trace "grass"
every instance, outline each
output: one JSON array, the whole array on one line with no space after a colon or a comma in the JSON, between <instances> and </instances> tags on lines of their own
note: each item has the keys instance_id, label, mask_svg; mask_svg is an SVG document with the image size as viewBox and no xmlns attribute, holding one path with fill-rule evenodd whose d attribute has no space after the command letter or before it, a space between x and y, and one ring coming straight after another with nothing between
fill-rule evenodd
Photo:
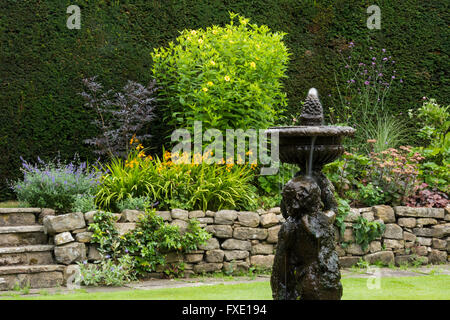
<instances>
[{"instance_id":1,"label":"grass","mask_svg":"<svg viewBox=\"0 0 450 320\"><path fill-rule=\"evenodd\" d=\"M0 208L15 208L20 207L20 205L18 201L11 201L13 200L9 201L0 202Z\"/></svg>"},{"instance_id":2,"label":"grass","mask_svg":"<svg viewBox=\"0 0 450 320\"><path fill-rule=\"evenodd\" d=\"M93 292L79 291L75 293L61 294L47 294L32 296L20 296L15 294L11 296L2 296L0 299L53 300L268 300L272 299L269 280L264 282L258 282L235 284L223 284L206 286L145 290L135 290L104 292ZM450 275L428 275L415 277L388 277L380 279L380 289L368 289L368 278L346 278L342 279L344 289L343 300L450 300Z\"/></svg>"}]
</instances>

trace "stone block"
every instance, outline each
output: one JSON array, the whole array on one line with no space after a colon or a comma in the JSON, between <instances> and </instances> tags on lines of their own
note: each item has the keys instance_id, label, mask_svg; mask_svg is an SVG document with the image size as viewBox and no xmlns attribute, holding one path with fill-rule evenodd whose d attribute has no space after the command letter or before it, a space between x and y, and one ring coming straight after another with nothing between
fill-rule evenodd
<instances>
[{"instance_id":1,"label":"stone block","mask_svg":"<svg viewBox=\"0 0 450 320\"><path fill-rule=\"evenodd\" d=\"M430 218L418 218L417 221L417 225L419 226L432 225L436 225L438 223L436 219Z\"/></svg>"},{"instance_id":2,"label":"stone block","mask_svg":"<svg viewBox=\"0 0 450 320\"><path fill-rule=\"evenodd\" d=\"M217 272L221 270L223 266L223 263L208 263L202 262L193 266L193 271L198 274L209 272Z\"/></svg>"},{"instance_id":3,"label":"stone block","mask_svg":"<svg viewBox=\"0 0 450 320\"><path fill-rule=\"evenodd\" d=\"M410 241L414 242L416 240L416 236L412 233L404 231L403 234L403 239L406 241Z\"/></svg>"},{"instance_id":4,"label":"stone block","mask_svg":"<svg viewBox=\"0 0 450 320\"><path fill-rule=\"evenodd\" d=\"M398 221L398 225L403 227L410 228L414 228L416 226L416 222L417 224L416 218L399 218Z\"/></svg>"},{"instance_id":5,"label":"stone block","mask_svg":"<svg viewBox=\"0 0 450 320\"><path fill-rule=\"evenodd\" d=\"M417 255L422 256L426 256L428 254L428 250L426 249L429 249L425 246L416 246L412 248L412 252L416 254Z\"/></svg>"},{"instance_id":6,"label":"stone block","mask_svg":"<svg viewBox=\"0 0 450 320\"><path fill-rule=\"evenodd\" d=\"M124 235L124 234L129 232L135 229L136 227L136 223L115 223L115 226L119 234L120 235Z\"/></svg>"},{"instance_id":7,"label":"stone block","mask_svg":"<svg viewBox=\"0 0 450 320\"><path fill-rule=\"evenodd\" d=\"M223 249L230 250L245 250L250 251L252 246L250 241L246 241L233 239L228 239L224 241L221 246Z\"/></svg>"},{"instance_id":8,"label":"stone block","mask_svg":"<svg viewBox=\"0 0 450 320\"><path fill-rule=\"evenodd\" d=\"M193 211L190 211L188 217L190 218L188 219L197 218L204 218L205 216L205 212L201 210L197 210Z\"/></svg>"},{"instance_id":9,"label":"stone block","mask_svg":"<svg viewBox=\"0 0 450 320\"><path fill-rule=\"evenodd\" d=\"M241 272L247 272L249 268L249 263L245 261L233 261L229 262L224 262L223 266L223 270L228 273Z\"/></svg>"},{"instance_id":10,"label":"stone block","mask_svg":"<svg viewBox=\"0 0 450 320\"><path fill-rule=\"evenodd\" d=\"M250 263L251 265L260 267L266 269L271 269L273 265L274 259L274 255L255 255L250 257Z\"/></svg>"},{"instance_id":11,"label":"stone block","mask_svg":"<svg viewBox=\"0 0 450 320\"><path fill-rule=\"evenodd\" d=\"M344 221L347 222L356 222L360 216L361 216L359 211L358 210L358 209L351 208L349 212L345 218Z\"/></svg>"},{"instance_id":12,"label":"stone block","mask_svg":"<svg viewBox=\"0 0 450 320\"><path fill-rule=\"evenodd\" d=\"M363 255L369 252L369 248L368 247L364 250L362 250L361 246L355 243L350 243L345 249L345 250L348 254L355 255Z\"/></svg>"},{"instance_id":13,"label":"stone block","mask_svg":"<svg viewBox=\"0 0 450 320\"><path fill-rule=\"evenodd\" d=\"M394 263L394 253L391 251L381 251L379 252L372 253L364 256L364 260L368 262L370 264L374 264L378 262L380 262L385 265L390 265L388 264Z\"/></svg>"},{"instance_id":14,"label":"stone block","mask_svg":"<svg viewBox=\"0 0 450 320\"><path fill-rule=\"evenodd\" d=\"M173 219L171 223L170 221L170 225L175 226L177 226L179 229L181 235L182 233L182 235L186 233L188 226L188 222L187 222L184 220L179 219L175 219L174 221Z\"/></svg>"},{"instance_id":15,"label":"stone block","mask_svg":"<svg viewBox=\"0 0 450 320\"><path fill-rule=\"evenodd\" d=\"M43 221L46 216L55 216L56 213L55 210L47 208L43 208L39 214L38 218L38 222L39 224L43 224Z\"/></svg>"},{"instance_id":16,"label":"stone block","mask_svg":"<svg viewBox=\"0 0 450 320\"><path fill-rule=\"evenodd\" d=\"M269 243L277 243L278 241L278 237L279 231L281 227L282 226L278 225L270 228L268 228L268 236L266 240Z\"/></svg>"},{"instance_id":17,"label":"stone block","mask_svg":"<svg viewBox=\"0 0 450 320\"><path fill-rule=\"evenodd\" d=\"M385 239L384 239L383 241L384 245L386 248L397 249L404 249L405 244L404 240Z\"/></svg>"},{"instance_id":18,"label":"stone block","mask_svg":"<svg viewBox=\"0 0 450 320\"><path fill-rule=\"evenodd\" d=\"M373 253L381 251L382 247L381 249L381 242L379 241L372 241L369 245L369 250L372 254Z\"/></svg>"},{"instance_id":19,"label":"stone block","mask_svg":"<svg viewBox=\"0 0 450 320\"><path fill-rule=\"evenodd\" d=\"M371 222L375 220L373 211L366 211L361 213L362 217L366 219L367 221Z\"/></svg>"},{"instance_id":20,"label":"stone block","mask_svg":"<svg viewBox=\"0 0 450 320\"><path fill-rule=\"evenodd\" d=\"M120 221L125 222L138 222L140 218L144 216L145 212L137 210L126 209L122 211Z\"/></svg>"},{"instance_id":21,"label":"stone block","mask_svg":"<svg viewBox=\"0 0 450 320\"><path fill-rule=\"evenodd\" d=\"M225 250L224 252L224 256L226 261L241 260L243 260L249 257L249 252L245 250Z\"/></svg>"},{"instance_id":22,"label":"stone block","mask_svg":"<svg viewBox=\"0 0 450 320\"><path fill-rule=\"evenodd\" d=\"M401 216L425 218L432 218L443 219L444 217L444 209L442 208L429 208L421 207L419 208L403 206L396 206L398 207L394 207L394 208L396 215Z\"/></svg>"},{"instance_id":23,"label":"stone block","mask_svg":"<svg viewBox=\"0 0 450 320\"><path fill-rule=\"evenodd\" d=\"M82 243L75 242L67 244L60 246L56 246L54 249L55 258L58 263L66 264L67 265L71 264L75 262L81 262L86 260L86 246Z\"/></svg>"},{"instance_id":24,"label":"stone block","mask_svg":"<svg viewBox=\"0 0 450 320\"><path fill-rule=\"evenodd\" d=\"M172 216L170 211L157 211L154 213L158 216L162 217L163 219L163 221L167 221L168 222L172 221Z\"/></svg>"},{"instance_id":25,"label":"stone block","mask_svg":"<svg viewBox=\"0 0 450 320\"><path fill-rule=\"evenodd\" d=\"M79 212L74 213L70 213L56 216L50 215L45 216L43 220L44 226L44 232L48 234L54 235L55 234L78 229L86 227L85 219L83 213Z\"/></svg>"},{"instance_id":26,"label":"stone block","mask_svg":"<svg viewBox=\"0 0 450 320\"><path fill-rule=\"evenodd\" d=\"M239 212L237 217L239 222L242 226L249 227L258 227L260 222L260 216L258 213L254 212Z\"/></svg>"},{"instance_id":27,"label":"stone block","mask_svg":"<svg viewBox=\"0 0 450 320\"><path fill-rule=\"evenodd\" d=\"M206 262L211 263L219 263L223 262L224 256L224 251L223 251L219 249L215 249L215 250L206 251L205 256L205 258Z\"/></svg>"},{"instance_id":28,"label":"stone block","mask_svg":"<svg viewBox=\"0 0 450 320\"><path fill-rule=\"evenodd\" d=\"M180 209L172 209L171 211L171 215L172 219L176 219L186 221L190 220L189 219L189 215L188 211Z\"/></svg>"},{"instance_id":29,"label":"stone block","mask_svg":"<svg viewBox=\"0 0 450 320\"><path fill-rule=\"evenodd\" d=\"M446 240L436 239L432 239L432 248L437 249L446 250L447 246L447 242Z\"/></svg>"},{"instance_id":30,"label":"stone block","mask_svg":"<svg viewBox=\"0 0 450 320\"><path fill-rule=\"evenodd\" d=\"M215 237L223 239L224 238L231 238L233 235L233 228L229 225L207 225L209 226L205 227L205 230L215 236Z\"/></svg>"},{"instance_id":31,"label":"stone block","mask_svg":"<svg viewBox=\"0 0 450 320\"><path fill-rule=\"evenodd\" d=\"M428 256L429 262L430 263L434 264L438 264L445 263L447 260L447 252L434 249L432 249Z\"/></svg>"},{"instance_id":32,"label":"stone block","mask_svg":"<svg viewBox=\"0 0 450 320\"><path fill-rule=\"evenodd\" d=\"M260 216L261 220L260 221L261 225L265 228L269 228L273 226L278 224L279 222L277 215L273 213L268 213Z\"/></svg>"},{"instance_id":33,"label":"stone block","mask_svg":"<svg viewBox=\"0 0 450 320\"><path fill-rule=\"evenodd\" d=\"M342 240L344 242L353 242L355 241L355 237L353 233L353 229L351 228L346 228L343 235Z\"/></svg>"},{"instance_id":34,"label":"stone block","mask_svg":"<svg viewBox=\"0 0 450 320\"><path fill-rule=\"evenodd\" d=\"M238 215L236 211L234 210L221 210L215 213L215 224L219 224L232 225L237 218Z\"/></svg>"},{"instance_id":35,"label":"stone block","mask_svg":"<svg viewBox=\"0 0 450 320\"><path fill-rule=\"evenodd\" d=\"M264 240L266 239L268 235L268 231L265 229L258 228L240 227L235 227L234 229L233 236L234 238L242 240L252 239L253 240L255 239L260 240Z\"/></svg>"},{"instance_id":36,"label":"stone block","mask_svg":"<svg viewBox=\"0 0 450 320\"><path fill-rule=\"evenodd\" d=\"M102 255L100 253L97 249L97 245L89 245L88 254L88 260L91 261L98 261L102 259Z\"/></svg>"},{"instance_id":37,"label":"stone block","mask_svg":"<svg viewBox=\"0 0 450 320\"><path fill-rule=\"evenodd\" d=\"M430 238L420 237L416 237L416 243L417 243L422 246L430 246L432 241L432 239Z\"/></svg>"},{"instance_id":38,"label":"stone block","mask_svg":"<svg viewBox=\"0 0 450 320\"><path fill-rule=\"evenodd\" d=\"M55 245L61 245L75 241L70 232L64 232L58 234L54 237L54 241Z\"/></svg>"},{"instance_id":39,"label":"stone block","mask_svg":"<svg viewBox=\"0 0 450 320\"><path fill-rule=\"evenodd\" d=\"M274 246L271 244L257 244L252 246L251 253L252 255L269 254L273 254L274 252Z\"/></svg>"},{"instance_id":40,"label":"stone block","mask_svg":"<svg viewBox=\"0 0 450 320\"><path fill-rule=\"evenodd\" d=\"M393 239L403 239L403 231L401 227L396 224L386 224L386 228L384 233L383 236L384 238Z\"/></svg>"},{"instance_id":41,"label":"stone block","mask_svg":"<svg viewBox=\"0 0 450 320\"><path fill-rule=\"evenodd\" d=\"M414 227L413 232L416 236L429 237L440 238L444 236L444 231L443 229L425 228L415 228Z\"/></svg>"},{"instance_id":42,"label":"stone block","mask_svg":"<svg viewBox=\"0 0 450 320\"><path fill-rule=\"evenodd\" d=\"M359 261L360 257L346 256L342 257L339 257L339 263L342 268L348 268L352 266L357 264Z\"/></svg>"},{"instance_id":43,"label":"stone block","mask_svg":"<svg viewBox=\"0 0 450 320\"><path fill-rule=\"evenodd\" d=\"M219 242L216 238L212 237L209 239L203 244L198 245L198 248L202 250L210 250L219 249L220 247Z\"/></svg>"},{"instance_id":44,"label":"stone block","mask_svg":"<svg viewBox=\"0 0 450 320\"><path fill-rule=\"evenodd\" d=\"M196 218L199 222L200 224L204 224L208 225L209 224L213 224L214 222L214 218L208 217L204 217L202 218Z\"/></svg>"},{"instance_id":45,"label":"stone block","mask_svg":"<svg viewBox=\"0 0 450 320\"><path fill-rule=\"evenodd\" d=\"M394 209L392 207L385 205L379 205L377 206L373 206L372 209L375 218L378 219L382 220L385 224L390 223L394 223L396 222Z\"/></svg>"},{"instance_id":46,"label":"stone block","mask_svg":"<svg viewBox=\"0 0 450 320\"><path fill-rule=\"evenodd\" d=\"M89 243L91 241L93 234L93 232L81 232L76 234L76 241L83 243Z\"/></svg>"}]
</instances>

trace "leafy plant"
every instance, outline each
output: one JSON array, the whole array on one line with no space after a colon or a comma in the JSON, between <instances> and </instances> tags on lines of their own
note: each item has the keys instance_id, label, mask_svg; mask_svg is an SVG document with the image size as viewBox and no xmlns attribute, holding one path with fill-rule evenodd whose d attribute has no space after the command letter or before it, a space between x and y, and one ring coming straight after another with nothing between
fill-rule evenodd
<instances>
[{"instance_id":1,"label":"leafy plant","mask_svg":"<svg viewBox=\"0 0 450 320\"><path fill-rule=\"evenodd\" d=\"M107 286L122 286L127 283L136 280L136 273L133 268L134 264L133 258L129 255L124 255L115 260L108 258L103 259L95 264L87 264L86 261L83 263L78 263L80 270L79 281L85 285L90 286L106 285Z\"/></svg>"},{"instance_id":2,"label":"leafy plant","mask_svg":"<svg viewBox=\"0 0 450 320\"><path fill-rule=\"evenodd\" d=\"M86 139L84 142L95 147L95 152L101 155L116 156L122 157L126 156L129 149L128 141L133 137L141 139L151 138L149 134L143 134L136 136L136 132L141 132L144 127L155 118L154 112L156 99L154 96L157 89L155 85L155 79L146 87L134 81L128 81L123 88L123 92L116 93L111 90L104 92L102 84L97 82L95 77L84 79L82 80L88 91L81 94L86 101L86 106L95 110L97 117L93 122L102 133L98 136L90 139Z\"/></svg>"},{"instance_id":3,"label":"leafy plant","mask_svg":"<svg viewBox=\"0 0 450 320\"><path fill-rule=\"evenodd\" d=\"M447 194L439 191L435 188L431 189L427 187L429 187L426 183L422 183L421 185L416 188L415 193L408 198L406 205L413 207L425 207L444 208L450 203Z\"/></svg>"},{"instance_id":4,"label":"leafy plant","mask_svg":"<svg viewBox=\"0 0 450 320\"><path fill-rule=\"evenodd\" d=\"M83 212L83 213L95 210L97 210L97 207L95 203L95 195L91 195L87 194L89 195L76 195L72 207L71 211L76 212Z\"/></svg>"},{"instance_id":5,"label":"leafy plant","mask_svg":"<svg viewBox=\"0 0 450 320\"><path fill-rule=\"evenodd\" d=\"M384 197L383 190L382 190L377 186L375 186L371 183L366 184L368 185L360 184L358 186L358 198L364 205L371 206L384 203Z\"/></svg>"},{"instance_id":6,"label":"leafy plant","mask_svg":"<svg viewBox=\"0 0 450 320\"><path fill-rule=\"evenodd\" d=\"M352 226L355 236L356 243L361 246L362 250L366 250L370 242L379 237L385 232L385 224L377 221L373 221L369 222L365 217L360 216L357 220Z\"/></svg>"},{"instance_id":7,"label":"leafy plant","mask_svg":"<svg viewBox=\"0 0 450 320\"><path fill-rule=\"evenodd\" d=\"M406 142L409 132L403 121L396 117L389 115L383 115L381 116L377 116L375 120L370 119L362 126L360 127L361 135L363 135L362 140L370 142L360 146L360 150L371 151L378 153L391 148L396 148Z\"/></svg>"},{"instance_id":8,"label":"leafy plant","mask_svg":"<svg viewBox=\"0 0 450 320\"><path fill-rule=\"evenodd\" d=\"M131 197L129 197L119 202L118 201L117 206L120 212L121 212L126 209L138 210L143 211L146 209L151 207L152 205L148 197L135 197L137 198Z\"/></svg>"},{"instance_id":9,"label":"leafy plant","mask_svg":"<svg viewBox=\"0 0 450 320\"><path fill-rule=\"evenodd\" d=\"M341 198L337 197L338 211L338 213L335 220L335 223L338 228L340 232L341 236L343 236L346 228L344 221L346 217L349 213L350 212L350 208L349 201Z\"/></svg>"},{"instance_id":10,"label":"leafy plant","mask_svg":"<svg viewBox=\"0 0 450 320\"><path fill-rule=\"evenodd\" d=\"M184 30L174 43L170 42L168 47L155 49L152 54L153 62L153 74L161 86L161 98L165 104L164 121L172 127L183 128L192 128L194 121L201 121L204 129L213 128L224 131L230 128L239 128L245 130L249 128L265 128L271 125L286 105L286 95L283 91L281 79L286 77L288 50L282 41L285 34L281 32L271 32L268 27L249 23L249 20L236 14L230 13L231 19L230 23L224 27L214 26L204 29ZM236 17L240 23L235 24Z\"/></svg>"},{"instance_id":11,"label":"leafy plant","mask_svg":"<svg viewBox=\"0 0 450 320\"><path fill-rule=\"evenodd\" d=\"M19 201L24 202L33 207L52 208L61 213L70 211L79 195L86 196L94 194L99 183L99 173L89 169L84 161L76 165L79 160L75 157L74 161L68 164L62 163L58 158L53 162L44 163L38 156L38 163L33 165L22 159L22 171L24 175L24 179L13 183L12 187L16 194Z\"/></svg>"}]
</instances>

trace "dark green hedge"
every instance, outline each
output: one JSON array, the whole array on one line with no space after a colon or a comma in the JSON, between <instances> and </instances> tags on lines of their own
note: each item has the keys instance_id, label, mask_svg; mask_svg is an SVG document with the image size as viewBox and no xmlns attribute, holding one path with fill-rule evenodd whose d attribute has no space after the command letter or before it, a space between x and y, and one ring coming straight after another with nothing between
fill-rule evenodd
<instances>
[{"instance_id":1,"label":"dark green hedge","mask_svg":"<svg viewBox=\"0 0 450 320\"><path fill-rule=\"evenodd\" d=\"M91 114L84 108L81 96L81 78L96 75L107 86L121 87L128 78L143 83L149 82L151 61L149 53L153 47L164 45L177 36L179 30L229 22L228 10L239 13L259 24L267 24L271 29L287 32L286 42L292 53L289 76L285 83L291 109L295 109L304 98L309 87L319 88L325 107L334 103L326 94L334 92L333 69L338 49L351 40L358 44L368 43L389 49L403 70L405 82L403 89L393 93L392 112L416 108L422 96L436 97L440 103L448 103L449 91L448 27L449 19L448 0L421 1L417 0L390 1L374 1L382 10L382 30L369 30L366 26L366 9L373 1L255 0L138 0L134 1L16 0L1 0L0 5L0 107L0 199L7 196L5 180L19 177L20 155L27 159L54 157L60 151L62 158L71 158L76 151L84 158L92 158L92 153L81 141L96 133L90 122ZM66 8L72 4L80 5L82 21L81 31L66 29Z\"/></svg>"}]
</instances>

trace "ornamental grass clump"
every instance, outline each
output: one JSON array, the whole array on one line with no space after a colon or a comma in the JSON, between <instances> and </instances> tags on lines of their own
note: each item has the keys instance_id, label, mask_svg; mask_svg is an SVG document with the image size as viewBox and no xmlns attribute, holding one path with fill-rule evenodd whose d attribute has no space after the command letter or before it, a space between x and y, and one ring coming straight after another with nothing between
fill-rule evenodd
<instances>
[{"instance_id":1,"label":"ornamental grass clump","mask_svg":"<svg viewBox=\"0 0 450 320\"><path fill-rule=\"evenodd\" d=\"M282 79L286 77L287 64L289 55L287 47L283 44L284 32L271 32L268 27L249 23L249 19L231 13L231 22L224 27L214 26L204 29L184 30L175 42L170 42L169 46L156 49L152 52L153 64L153 74L161 88L160 97L165 105L164 114L164 121L173 128L192 128L195 121L202 121L203 129L214 128L223 131L230 128L239 128L245 130L249 128L265 128L274 123L287 104L286 95L283 91Z\"/></svg>"},{"instance_id":2,"label":"ornamental grass clump","mask_svg":"<svg viewBox=\"0 0 450 320\"><path fill-rule=\"evenodd\" d=\"M90 169L85 162L81 162L76 158L68 164L62 163L59 159L54 162L44 162L38 156L38 163L32 164L22 159L22 171L24 175L24 179L13 183L12 187L16 194L19 201L26 203L32 207L50 208L54 209L59 213L63 213L71 211L75 203L80 196L95 195L100 178L100 173Z\"/></svg>"}]
</instances>

